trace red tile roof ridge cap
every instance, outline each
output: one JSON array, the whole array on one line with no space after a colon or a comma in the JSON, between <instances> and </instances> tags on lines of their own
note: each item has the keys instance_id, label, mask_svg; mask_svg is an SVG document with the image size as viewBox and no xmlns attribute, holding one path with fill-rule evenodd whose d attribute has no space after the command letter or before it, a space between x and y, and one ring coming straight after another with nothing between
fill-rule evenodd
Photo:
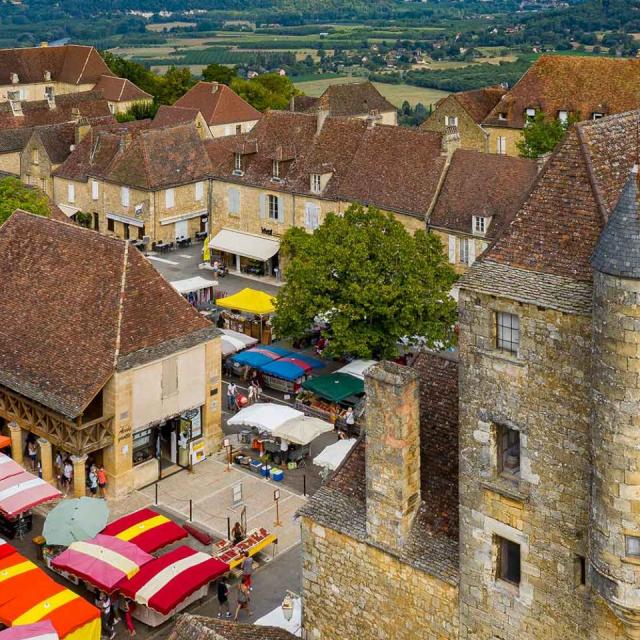
<instances>
[{"instance_id":1,"label":"red tile roof ridge cap","mask_svg":"<svg viewBox=\"0 0 640 640\"><path fill-rule=\"evenodd\" d=\"M118 303L118 313L114 353L114 360L113 365L115 370L118 360L120 351L121 337L122 321L124 313L124 300L126 288L127 265L128 259L129 243L127 242L124 247L123 258L123 267L121 279Z\"/></svg>"},{"instance_id":2,"label":"red tile roof ridge cap","mask_svg":"<svg viewBox=\"0 0 640 640\"><path fill-rule=\"evenodd\" d=\"M76 80L75 85L79 84L81 78L82 78L90 57L95 47L91 46L90 47L81 70Z\"/></svg>"},{"instance_id":3,"label":"red tile roof ridge cap","mask_svg":"<svg viewBox=\"0 0 640 640\"><path fill-rule=\"evenodd\" d=\"M118 102L120 102L126 85L127 80L124 78L120 78L121 82L122 82L120 91L118 99Z\"/></svg>"}]
</instances>

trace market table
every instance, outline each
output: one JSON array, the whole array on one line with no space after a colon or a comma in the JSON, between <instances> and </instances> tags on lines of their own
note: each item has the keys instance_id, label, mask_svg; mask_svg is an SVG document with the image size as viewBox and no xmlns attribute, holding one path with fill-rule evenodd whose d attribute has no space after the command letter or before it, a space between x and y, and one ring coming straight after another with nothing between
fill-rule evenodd
<instances>
[{"instance_id":1,"label":"market table","mask_svg":"<svg viewBox=\"0 0 640 640\"><path fill-rule=\"evenodd\" d=\"M234 569L242 563L244 551L246 551L250 557L255 555L271 544L277 545L278 539L274 534L270 534L266 529L260 528L251 530L241 542L236 545L232 545L229 541L222 540L214 545L213 555L218 559L228 564L230 569Z\"/></svg>"}]
</instances>

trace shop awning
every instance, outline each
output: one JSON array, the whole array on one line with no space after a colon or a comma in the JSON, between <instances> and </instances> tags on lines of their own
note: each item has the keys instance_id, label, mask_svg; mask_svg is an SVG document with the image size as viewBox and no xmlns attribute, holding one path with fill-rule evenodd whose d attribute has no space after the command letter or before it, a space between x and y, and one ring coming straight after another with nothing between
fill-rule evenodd
<instances>
[{"instance_id":1,"label":"shop awning","mask_svg":"<svg viewBox=\"0 0 640 640\"><path fill-rule=\"evenodd\" d=\"M293 355L292 352L280 347L268 345L270 346L258 346L244 351L235 355L230 359L241 366L248 366L256 368L280 359L284 357Z\"/></svg>"},{"instance_id":2,"label":"shop awning","mask_svg":"<svg viewBox=\"0 0 640 640\"><path fill-rule=\"evenodd\" d=\"M70 218L80 211L81 210L77 207L71 205L63 204L57 204L58 208L68 217Z\"/></svg>"},{"instance_id":3,"label":"shop awning","mask_svg":"<svg viewBox=\"0 0 640 640\"><path fill-rule=\"evenodd\" d=\"M295 381L307 374L314 368L321 368L325 366L324 362L299 354L291 354L280 359L257 367L262 373L289 381Z\"/></svg>"},{"instance_id":4,"label":"shop awning","mask_svg":"<svg viewBox=\"0 0 640 640\"><path fill-rule=\"evenodd\" d=\"M227 424L231 426L245 426L254 427L262 431L272 432L275 429L283 424L289 419L303 417L303 413L287 405L282 405L274 403L256 403L241 410L228 420Z\"/></svg>"},{"instance_id":5,"label":"shop awning","mask_svg":"<svg viewBox=\"0 0 640 640\"><path fill-rule=\"evenodd\" d=\"M349 453L357 441L354 437L353 439L349 439L339 440L333 444L328 446L317 456L313 460L313 464L330 470L334 470L339 466Z\"/></svg>"},{"instance_id":6,"label":"shop awning","mask_svg":"<svg viewBox=\"0 0 640 640\"><path fill-rule=\"evenodd\" d=\"M315 417L303 415L303 416L292 418L283 423L272 432L272 436L282 438L296 444L307 445L322 434L331 432L335 428L332 424Z\"/></svg>"},{"instance_id":7,"label":"shop awning","mask_svg":"<svg viewBox=\"0 0 640 640\"><path fill-rule=\"evenodd\" d=\"M24 473L24 469L8 456L0 453L0 481L5 479L19 474Z\"/></svg>"},{"instance_id":8,"label":"shop awning","mask_svg":"<svg viewBox=\"0 0 640 640\"><path fill-rule=\"evenodd\" d=\"M236 353L254 345L259 341L257 339L242 333L228 329L221 329L221 344L223 357Z\"/></svg>"},{"instance_id":9,"label":"shop awning","mask_svg":"<svg viewBox=\"0 0 640 640\"><path fill-rule=\"evenodd\" d=\"M378 362L375 360L364 360L356 359L336 371L336 373L343 373L348 374L361 379L364 379L364 373L366 369Z\"/></svg>"},{"instance_id":10,"label":"shop awning","mask_svg":"<svg viewBox=\"0 0 640 640\"><path fill-rule=\"evenodd\" d=\"M0 640L59 640L59 636L50 620L46 620L26 625L22 625L7 629L0 632Z\"/></svg>"},{"instance_id":11,"label":"shop awning","mask_svg":"<svg viewBox=\"0 0 640 640\"><path fill-rule=\"evenodd\" d=\"M207 279L201 276L197 276L189 278L171 282L169 283L181 294L186 294L210 287L218 285L218 281Z\"/></svg>"},{"instance_id":12,"label":"shop awning","mask_svg":"<svg viewBox=\"0 0 640 640\"><path fill-rule=\"evenodd\" d=\"M62 493L43 480L27 472L22 472L0 481L0 511L6 516L12 517L20 514L38 505L61 497Z\"/></svg>"},{"instance_id":13,"label":"shop awning","mask_svg":"<svg viewBox=\"0 0 640 640\"><path fill-rule=\"evenodd\" d=\"M310 378L302 383L303 388L321 397L334 402L339 402L349 397L364 393L364 381L351 375L342 373L335 373L327 375Z\"/></svg>"},{"instance_id":14,"label":"shop awning","mask_svg":"<svg viewBox=\"0 0 640 640\"><path fill-rule=\"evenodd\" d=\"M280 245L280 241L276 238L258 235L227 229L222 229L219 233L214 236L210 242L210 248L215 250L238 255L264 262L271 258L279 251Z\"/></svg>"},{"instance_id":15,"label":"shop awning","mask_svg":"<svg viewBox=\"0 0 640 640\"><path fill-rule=\"evenodd\" d=\"M217 306L240 311L252 314L261 315L272 314L275 310L274 297L262 291L256 290L250 288L246 288L235 294L223 298L219 298L215 301Z\"/></svg>"}]
</instances>

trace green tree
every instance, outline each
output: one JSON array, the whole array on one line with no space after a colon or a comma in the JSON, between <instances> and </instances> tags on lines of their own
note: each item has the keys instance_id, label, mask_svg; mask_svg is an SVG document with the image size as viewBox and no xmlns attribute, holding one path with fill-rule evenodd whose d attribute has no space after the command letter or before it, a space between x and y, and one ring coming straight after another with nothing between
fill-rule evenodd
<instances>
[{"instance_id":1,"label":"green tree","mask_svg":"<svg viewBox=\"0 0 640 640\"><path fill-rule=\"evenodd\" d=\"M235 68L229 67L219 64L212 63L205 67L202 72L203 81L212 82L217 82L221 84L230 85L233 79L237 77L237 72Z\"/></svg>"},{"instance_id":2,"label":"green tree","mask_svg":"<svg viewBox=\"0 0 640 640\"><path fill-rule=\"evenodd\" d=\"M47 217L50 215L50 205L47 197L43 192L36 189L26 187L18 178L10 177L0 179L0 224L4 223L16 209L22 209L31 213Z\"/></svg>"},{"instance_id":3,"label":"green tree","mask_svg":"<svg viewBox=\"0 0 640 640\"><path fill-rule=\"evenodd\" d=\"M248 102L255 108L260 111L271 109L283 110L288 108L291 97L300 93L290 79L286 76L281 76L276 73L267 73L248 80L237 78L233 80L230 86L237 94Z\"/></svg>"},{"instance_id":4,"label":"green tree","mask_svg":"<svg viewBox=\"0 0 640 640\"><path fill-rule=\"evenodd\" d=\"M160 104L171 105L194 85L196 81L192 75L188 67L182 68L171 66L163 76L158 77L157 82L157 89L154 95Z\"/></svg>"},{"instance_id":5,"label":"green tree","mask_svg":"<svg viewBox=\"0 0 640 640\"><path fill-rule=\"evenodd\" d=\"M561 122L558 118L546 118L544 114L540 112L524 127L522 138L516 144L521 157L534 159L551 152L555 149L557 145L564 137L569 124L576 120L572 118L566 123Z\"/></svg>"},{"instance_id":6,"label":"green tree","mask_svg":"<svg viewBox=\"0 0 640 640\"><path fill-rule=\"evenodd\" d=\"M404 336L423 336L429 346L450 346L455 340L453 329L456 318L456 303L448 294L456 278L455 272L446 260L441 243L435 235L420 230L412 237L392 215L372 208L366 209L358 205L351 205L342 216L329 214L325 222L311 235L292 228L284 235L282 253L290 260L285 270L286 282L277 296L277 312L274 320L277 334L288 337L299 337L305 333L318 315L327 317L330 326L323 333L329 340L328 354L378 358L393 357L397 351L397 341Z\"/></svg>"}]
</instances>

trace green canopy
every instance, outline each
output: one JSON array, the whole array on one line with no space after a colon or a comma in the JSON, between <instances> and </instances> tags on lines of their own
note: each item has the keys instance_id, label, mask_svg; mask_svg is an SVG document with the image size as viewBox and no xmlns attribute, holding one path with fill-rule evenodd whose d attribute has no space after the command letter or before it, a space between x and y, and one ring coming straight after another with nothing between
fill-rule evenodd
<instances>
[{"instance_id":1,"label":"green canopy","mask_svg":"<svg viewBox=\"0 0 640 640\"><path fill-rule=\"evenodd\" d=\"M334 402L339 402L351 396L358 395L364 393L364 381L351 375L342 373L335 373L326 375L314 377L307 380L302 383L303 388L321 397Z\"/></svg>"}]
</instances>

